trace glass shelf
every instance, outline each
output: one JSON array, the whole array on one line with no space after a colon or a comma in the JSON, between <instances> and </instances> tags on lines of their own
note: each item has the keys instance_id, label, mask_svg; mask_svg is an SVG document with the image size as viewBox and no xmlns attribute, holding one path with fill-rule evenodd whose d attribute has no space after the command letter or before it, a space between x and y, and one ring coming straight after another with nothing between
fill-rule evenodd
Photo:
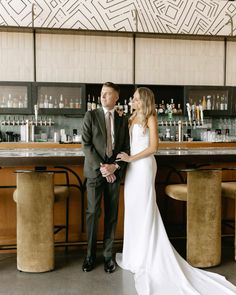
<instances>
[{"instance_id":1,"label":"glass shelf","mask_svg":"<svg viewBox=\"0 0 236 295\"><path fill-rule=\"evenodd\" d=\"M85 114L85 104L86 106L85 97L85 86L82 84L48 83L35 83L35 96L36 100L35 102L38 106L39 114L70 114L74 115L79 114Z\"/></svg>"},{"instance_id":2,"label":"glass shelf","mask_svg":"<svg viewBox=\"0 0 236 295\"><path fill-rule=\"evenodd\" d=\"M1 82L0 85L0 113L5 114L14 114L12 113L26 114L31 113L31 84L22 82L23 83L17 82Z\"/></svg>"}]
</instances>

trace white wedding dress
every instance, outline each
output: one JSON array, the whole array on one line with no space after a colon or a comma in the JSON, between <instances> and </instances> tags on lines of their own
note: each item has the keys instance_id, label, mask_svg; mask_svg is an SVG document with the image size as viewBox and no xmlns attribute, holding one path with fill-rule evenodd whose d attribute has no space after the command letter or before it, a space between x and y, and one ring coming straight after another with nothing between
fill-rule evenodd
<instances>
[{"instance_id":1,"label":"white wedding dress","mask_svg":"<svg viewBox=\"0 0 236 295\"><path fill-rule=\"evenodd\" d=\"M131 271L135 274L135 287L139 295L189 295L193 294L212 295L236 294L236 287L220 275L192 267L178 254L171 244L166 233L156 202L155 184L156 168L156 162L154 156L150 156L133 162L128 165L125 183L125 215L124 236L123 253L116 254L116 261L121 268ZM144 131L143 127L138 124L134 124L131 133L131 155L139 152L145 149L149 144L149 130Z\"/></svg>"}]
</instances>

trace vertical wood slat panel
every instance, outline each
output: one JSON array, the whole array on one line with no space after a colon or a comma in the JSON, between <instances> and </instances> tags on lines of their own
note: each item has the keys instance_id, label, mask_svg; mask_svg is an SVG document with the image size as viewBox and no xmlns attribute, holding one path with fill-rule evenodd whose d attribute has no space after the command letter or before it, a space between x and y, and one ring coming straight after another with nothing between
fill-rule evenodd
<instances>
[{"instance_id":1,"label":"vertical wood slat panel","mask_svg":"<svg viewBox=\"0 0 236 295\"><path fill-rule=\"evenodd\" d=\"M229 86L235 86L236 84L236 42L232 42L228 41L227 43L226 58L226 85Z\"/></svg>"},{"instance_id":2,"label":"vertical wood slat panel","mask_svg":"<svg viewBox=\"0 0 236 295\"><path fill-rule=\"evenodd\" d=\"M33 33L6 32L0 32L0 63L1 67L0 74L0 81L33 81L33 76L34 78L33 71L34 70L33 63Z\"/></svg>"},{"instance_id":3,"label":"vertical wood slat panel","mask_svg":"<svg viewBox=\"0 0 236 295\"><path fill-rule=\"evenodd\" d=\"M64 82L98 83L106 81L113 81L117 83L132 83L133 64L132 57L133 52L132 45L132 37L102 36L78 35L60 35L38 34L36 38L37 81Z\"/></svg>"},{"instance_id":4,"label":"vertical wood slat panel","mask_svg":"<svg viewBox=\"0 0 236 295\"><path fill-rule=\"evenodd\" d=\"M224 41L188 40L165 39L143 38L137 38L136 43L136 83L159 84L186 85L223 85L224 77Z\"/></svg>"}]
</instances>

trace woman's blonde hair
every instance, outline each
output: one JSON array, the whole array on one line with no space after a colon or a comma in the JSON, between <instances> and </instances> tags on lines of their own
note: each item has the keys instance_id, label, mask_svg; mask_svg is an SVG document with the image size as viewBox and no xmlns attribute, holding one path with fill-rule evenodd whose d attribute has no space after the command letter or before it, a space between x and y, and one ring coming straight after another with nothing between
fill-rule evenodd
<instances>
[{"instance_id":1,"label":"woman's blonde hair","mask_svg":"<svg viewBox=\"0 0 236 295\"><path fill-rule=\"evenodd\" d=\"M155 103L155 99L154 94L152 90L146 87L140 87L135 91L138 91L140 97L141 103L141 108L140 112L141 118L141 124L146 128L147 126L148 118L153 115L156 116ZM130 118L132 122L132 120L136 115L136 111L134 111L134 114Z\"/></svg>"}]
</instances>

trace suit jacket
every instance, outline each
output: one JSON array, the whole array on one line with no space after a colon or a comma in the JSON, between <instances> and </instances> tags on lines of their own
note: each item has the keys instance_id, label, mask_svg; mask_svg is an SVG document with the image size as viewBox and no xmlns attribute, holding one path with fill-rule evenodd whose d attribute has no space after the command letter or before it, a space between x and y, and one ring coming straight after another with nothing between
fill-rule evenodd
<instances>
[{"instance_id":1,"label":"suit jacket","mask_svg":"<svg viewBox=\"0 0 236 295\"><path fill-rule=\"evenodd\" d=\"M103 107L92 111L88 111L85 115L83 123L82 139L83 149L85 156L84 171L84 175L89 178L93 178L97 177L101 175L100 170L100 163L113 163L115 160L118 153L122 151L129 154L130 150L129 138L128 121L125 116L120 116L115 110L114 115L114 145L113 156L109 159L107 159L105 151L106 151L106 132L105 117ZM127 164L123 162L119 162L120 170L116 171L116 175L120 175L121 177L122 170Z\"/></svg>"}]
</instances>

